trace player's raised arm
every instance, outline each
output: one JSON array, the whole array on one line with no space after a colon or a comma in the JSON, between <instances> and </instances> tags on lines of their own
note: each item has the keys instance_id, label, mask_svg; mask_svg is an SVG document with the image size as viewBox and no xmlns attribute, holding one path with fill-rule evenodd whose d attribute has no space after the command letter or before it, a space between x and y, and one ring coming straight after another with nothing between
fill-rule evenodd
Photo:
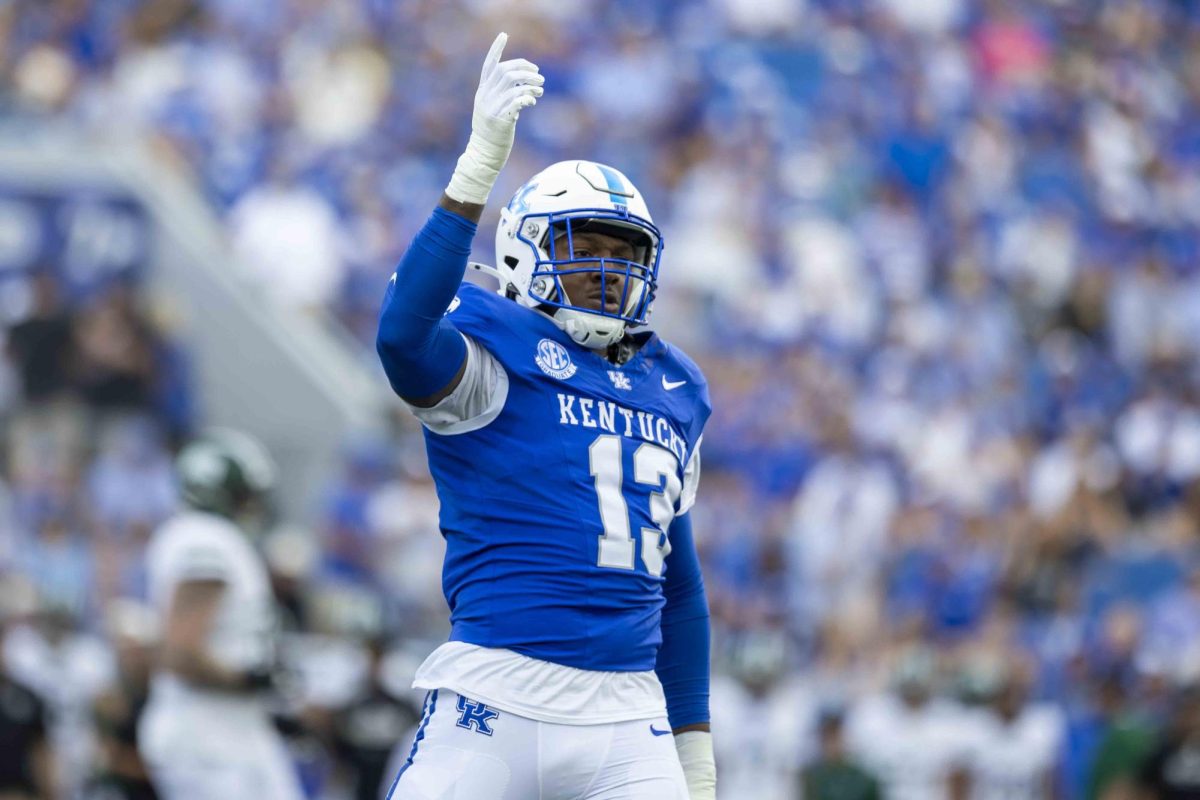
<instances>
[{"instance_id":1,"label":"player's raised arm","mask_svg":"<svg viewBox=\"0 0 1200 800\"><path fill-rule=\"evenodd\" d=\"M467 347L461 335L443 316L462 280L476 227L489 194L510 153L520 111L535 104L544 81L535 64L523 59L499 61L508 36L499 33L486 56L474 102L471 136L439 205L409 246L389 284L381 312L376 347L393 390L412 405L430 407L449 395L462 379L466 367Z\"/></svg>"}]
</instances>

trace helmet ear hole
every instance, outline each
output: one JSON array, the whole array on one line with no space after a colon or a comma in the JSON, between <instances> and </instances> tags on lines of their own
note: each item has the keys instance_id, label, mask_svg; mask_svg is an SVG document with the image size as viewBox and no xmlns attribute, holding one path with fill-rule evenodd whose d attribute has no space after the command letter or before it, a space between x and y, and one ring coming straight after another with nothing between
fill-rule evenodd
<instances>
[{"instance_id":1,"label":"helmet ear hole","mask_svg":"<svg viewBox=\"0 0 1200 800\"><path fill-rule=\"evenodd\" d=\"M504 261L507 266L511 269L515 269L519 264L519 260L517 257L509 255L504 257Z\"/></svg>"}]
</instances>

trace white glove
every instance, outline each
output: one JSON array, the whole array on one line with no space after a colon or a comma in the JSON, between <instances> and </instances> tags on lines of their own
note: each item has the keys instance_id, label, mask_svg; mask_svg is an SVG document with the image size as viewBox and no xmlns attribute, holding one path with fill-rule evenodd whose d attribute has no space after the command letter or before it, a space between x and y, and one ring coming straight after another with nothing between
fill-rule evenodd
<instances>
[{"instance_id":1,"label":"white glove","mask_svg":"<svg viewBox=\"0 0 1200 800\"><path fill-rule=\"evenodd\" d=\"M465 151L459 159L455 171L444 193L454 201L484 205L499 173L507 161L514 139L516 122L521 110L534 105L543 92L544 77L540 75L536 65L524 59L499 61L508 37L503 31L495 39L484 61L479 86L475 95L471 135Z\"/></svg>"},{"instance_id":2,"label":"white glove","mask_svg":"<svg viewBox=\"0 0 1200 800\"><path fill-rule=\"evenodd\" d=\"M675 736L674 741L687 784L690 800L716 800L716 768L711 733L703 731L689 731Z\"/></svg>"}]
</instances>

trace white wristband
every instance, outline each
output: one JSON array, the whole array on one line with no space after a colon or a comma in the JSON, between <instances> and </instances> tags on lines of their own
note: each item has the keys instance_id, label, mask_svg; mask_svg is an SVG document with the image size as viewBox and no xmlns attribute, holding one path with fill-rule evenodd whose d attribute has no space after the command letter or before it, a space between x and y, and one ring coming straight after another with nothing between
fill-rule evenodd
<instances>
[{"instance_id":1,"label":"white wristband","mask_svg":"<svg viewBox=\"0 0 1200 800\"><path fill-rule=\"evenodd\" d=\"M703 731L690 731L674 736L675 744L687 784L690 800L716 800L716 767L711 733Z\"/></svg>"}]
</instances>

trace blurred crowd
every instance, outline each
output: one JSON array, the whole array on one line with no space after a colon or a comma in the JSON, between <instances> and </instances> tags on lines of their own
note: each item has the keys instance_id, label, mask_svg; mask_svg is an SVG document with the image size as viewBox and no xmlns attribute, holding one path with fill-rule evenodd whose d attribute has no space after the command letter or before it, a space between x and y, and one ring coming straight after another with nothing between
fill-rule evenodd
<instances>
[{"instance_id":1,"label":"blurred crowd","mask_svg":"<svg viewBox=\"0 0 1200 800\"><path fill-rule=\"evenodd\" d=\"M492 198L500 202L529 175L559 158L584 157L617 165L643 189L667 243L654 325L694 354L709 376L715 411L704 440L704 483L694 515L715 629L714 722L724 797L1022 797L1200 797L1200 370L1200 6L1183 0L538 0L509 5L498 0L6 0L0 4L0 106L8 128L147 139L194 180L225 220L239 267L283 307L332 311L370 352L381 288L407 241L431 210L466 139L478 62L497 29L547 76L546 97L521 120L516 150ZM99 703L154 632L122 598L139 598L139 546L174 503L168 454L198 418L187 381L186 344L169 341L125 284L62 302L50 267L20 280L22 303L6 303L2 570L31 587L29 606L10 610L4 674L24 682L45 707L65 785L82 786L97 764L122 764ZM412 722L401 674L444 630L434 496L413 422L398 414L394 440L348 442L345 468L304 528L279 529L264 542L304 672L347 676L337 696L304 696L294 742L315 797L344 785L365 756L339 739L340 721L361 703L395 710L380 739ZM473 254L491 260L491 208Z\"/></svg>"}]
</instances>

